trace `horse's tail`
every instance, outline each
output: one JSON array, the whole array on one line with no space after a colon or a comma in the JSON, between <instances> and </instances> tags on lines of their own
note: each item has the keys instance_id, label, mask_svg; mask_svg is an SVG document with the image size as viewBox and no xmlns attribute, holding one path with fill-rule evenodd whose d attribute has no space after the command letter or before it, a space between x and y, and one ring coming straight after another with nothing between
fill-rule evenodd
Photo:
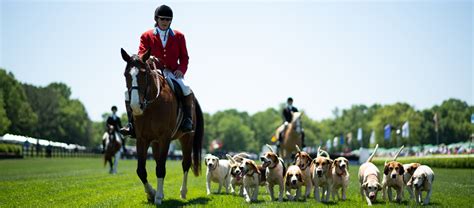
<instances>
[{"instance_id":1,"label":"horse's tail","mask_svg":"<svg viewBox=\"0 0 474 208\"><path fill-rule=\"evenodd\" d=\"M193 141L193 164L192 169L195 176L199 176L201 169L201 153L203 140L204 130L204 120L202 110L196 98L195 101L195 105L196 125Z\"/></svg>"}]
</instances>

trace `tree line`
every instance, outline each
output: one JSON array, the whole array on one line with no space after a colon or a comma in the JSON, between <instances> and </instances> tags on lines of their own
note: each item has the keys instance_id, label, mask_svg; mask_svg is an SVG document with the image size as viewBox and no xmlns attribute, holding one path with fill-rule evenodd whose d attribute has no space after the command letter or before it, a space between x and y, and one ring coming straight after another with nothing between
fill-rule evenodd
<instances>
[{"instance_id":1,"label":"tree line","mask_svg":"<svg viewBox=\"0 0 474 208\"><path fill-rule=\"evenodd\" d=\"M17 81L12 73L0 68L0 135L7 133L27 136L72 144L89 145L92 143L92 123L83 104L79 100L70 98L71 90L66 84L60 83L52 83L44 87L40 87L21 83Z\"/></svg>"},{"instance_id":2,"label":"tree line","mask_svg":"<svg viewBox=\"0 0 474 208\"><path fill-rule=\"evenodd\" d=\"M471 114L474 113L474 106L470 106L467 102L457 99L449 99L430 108L418 110L408 103L398 103L386 105L375 104L370 106L361 104L352 106L348 109L334 109L332 118L320 120L314 120L305 115L302 121L306 136L306 145L311 146L325 145L327 141L342 137L343 143L333 147L333 150L340 151L370 146L370 136L373 130L375 137L375 142L384 147L395 147L400 144L411 145L444 143L449 144L468 140L473 132L474 125L470 123ZM105 120L109 114L107 108L102 121L91 121L83 104L78 99L71 99L71 89L64 83L51 83L45 87L41 87L20 83L11 72L0 69L0 135L7 133L22 135L62 142L91 146L100 145L105 126ZM205 139L204 144L207 149L212 140L220 140L223 144L223 149L227 151L244 151L259 152L263 144L271 143L271 139L277 127L282 124L282 110L285 104L281 104L278 108L269 108L251 115L247 112L230 109L217 112L213 114L204 113L205 129ZM395 131L408 121L410 130L408 138L402 137ZM389 140L384 138L384 128L389 123L394 129ZM362 141L357 140L357 132L360 127L362 131ZM125 114L121 115L123 125L127 121ZM303 109L308 106L298 106Z\"/></svg>"},{"instance_id":3,"label":"tree line","mask_svg":"<svg viewBox=\"0 0 474 208\"><path fill-rule=\"evenodd\" d=\"M418 110L409 104L401 102L387 105L376 104L369 106L361 104L352 106L348 109L340 110L336 108L333 112L333 118L329 118L318 121L303 115L302 121L306 137L306 145L315 147L320 146L326 146L328 139L332 151L344 151L371 146L370 139L372 131L376 134L374 143L387 148L397 147L402 144L410 146L426 144L447 144L468 141L474 129L474 125L470 123L471 115L474 111L474 107L463 101L456 99L449 99L428 109ZM271 143L271 138L278 126L282 124L282 110L285 104L281 104L278 109L272 108L250 115L246 112L240 112L234 109L216 112L215 114L205 114L205 144L209 146L209 142L215 139L222 141L224 149L228 151L238 151L245 150L259 153L263 144ZM403 124L409 121L409 137L403 137L395 130L401 130ZM390 134L390 139L385 139L384 128L389 123L393 129ZM361 140L356 139L359 127L362 131ZM337 146L333 145L333 140L337 136ZM437 118L435 123L435 113Z\"/></svg>"}]
</instances>

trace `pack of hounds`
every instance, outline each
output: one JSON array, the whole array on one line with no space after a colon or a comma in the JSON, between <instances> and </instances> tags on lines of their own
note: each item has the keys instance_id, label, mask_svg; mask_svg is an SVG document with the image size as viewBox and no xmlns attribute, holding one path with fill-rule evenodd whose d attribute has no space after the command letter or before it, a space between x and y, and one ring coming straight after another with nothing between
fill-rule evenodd
<instances>
[{"instance_id":1,"label":"pack of hounds","mask_svg":"<svg viewBox=\"0 0 474 208\"><path fill-rule=\"evenodd\" d=\"M283 201L285 195L288 201L300 200L309 198L312 190L315 201L330 202L330 194L334 203L338 200L346 200L346 195L349 183L349 161L342 156L332 160L327 152L319 148L316 158L312 159L310 155L296 146L297 150L293 164L286 168L284 162L268 144L269 152L264 153L261 157L261 165L250 159L247 153L239 153L233 156L226 154L227 159L221 159L208 153L204 158L207 169L206 174L206 185L207 195L211 194L211 182L218 183L218 194L224 186L226 193L236 194L236 190L239 186L239 195L244 197L245 201L250 203L257 201L260 186L265 186L271 200ZM398 156L404 147L402 146L391 162L385 162L382 181L380 183L380 173L378 168L371 162L378 148L378 143L374 151L365 163L360 166L358 175L362 200L366 200L369 206L376 201L378 192L382 191L383 200L392 201L402 202L404 188L408 191L411 199L415 198L416 203L428 204L431 196L434 174L430 167L418 163L402 164L396 161ZM278 195L275 199L274 186L278 186ZM422 201L422 191L427 191L426 197ZM392 188L396 191L396 198L392 198Z\"/></svg>"}]
</instances>

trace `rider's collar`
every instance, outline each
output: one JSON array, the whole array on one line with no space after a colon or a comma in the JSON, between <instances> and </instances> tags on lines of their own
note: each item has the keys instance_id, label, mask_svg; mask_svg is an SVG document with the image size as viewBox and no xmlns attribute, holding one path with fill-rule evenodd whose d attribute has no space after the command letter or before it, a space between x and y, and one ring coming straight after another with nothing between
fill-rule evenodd
<instances>
[{"instance_id":1,"label":"rider's collar","mask_svg":"<svg viewBox=\"0 0 474 208\"><path fill-rule=\"evenodd\" d=\"M155 28L153 32L154 35L159 35L161 33L166 33L168 30L168 32L170 36L174 36L174 33L172 29L170 28L169 28L166 30L161 30L158 26L156 27Z\"/></svg>"}]
</instances>

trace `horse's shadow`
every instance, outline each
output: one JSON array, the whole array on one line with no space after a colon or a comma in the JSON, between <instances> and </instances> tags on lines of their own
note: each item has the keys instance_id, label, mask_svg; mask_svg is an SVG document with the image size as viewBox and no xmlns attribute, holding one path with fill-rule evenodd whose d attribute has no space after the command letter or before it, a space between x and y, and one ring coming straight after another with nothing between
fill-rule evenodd
<instances>
[{"instance_id":1,"label":"horse's shadow","mask_svg":"<svg viewBox=\"0 0 474 208\"><path fill-rule=\"evenodd\" d=\"M206 197L197 197L199 198L195 198L185 201L173 199L163 200L161 206L166 207L179 207L197 205L203 205L207 204L210 200L210 198ZM142 203L148 205L153 203L145 201Z\"/></svg>"}]
</instances>

